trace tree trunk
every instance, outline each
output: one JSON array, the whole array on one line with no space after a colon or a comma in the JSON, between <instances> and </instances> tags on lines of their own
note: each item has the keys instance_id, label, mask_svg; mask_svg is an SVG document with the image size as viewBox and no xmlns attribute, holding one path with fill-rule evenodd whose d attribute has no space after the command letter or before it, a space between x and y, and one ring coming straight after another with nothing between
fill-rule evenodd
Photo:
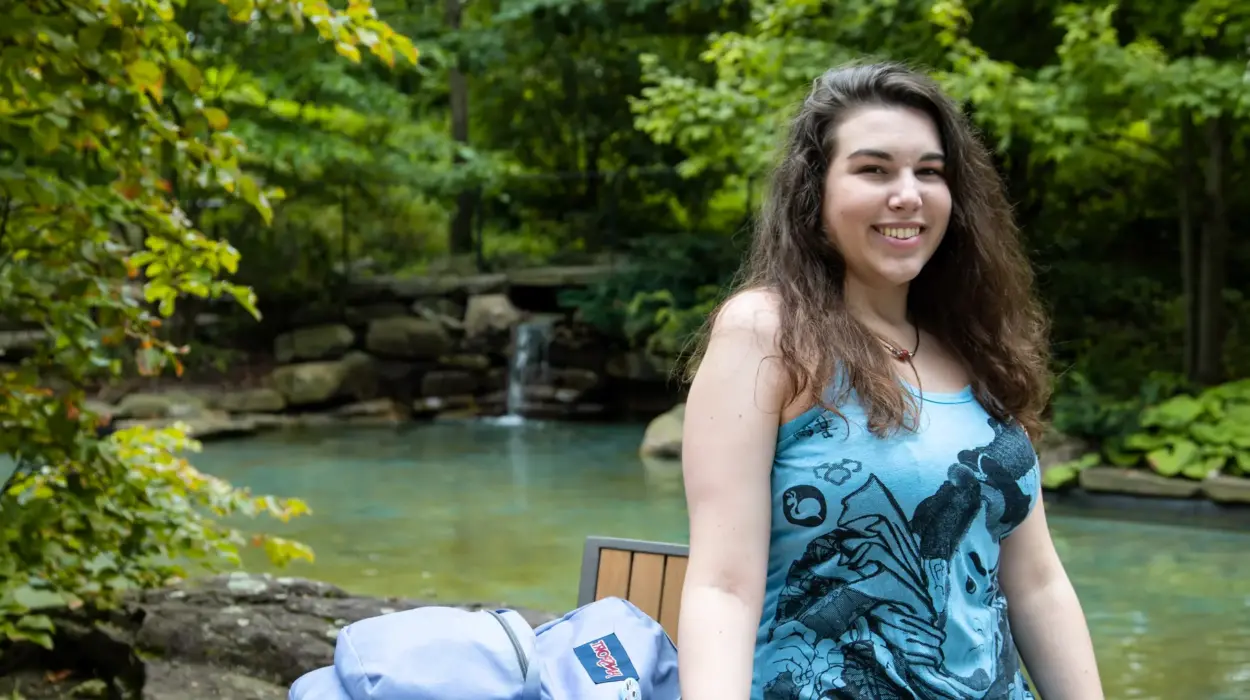
<instances>
[{"instance_id":1,"label":"tree trunk","mask_svg":"<svg viewBox=\"0 0 1250 700\"><path fill-rule=\"evenodd\" d=\"M466 146L469 142L468 90L467 81L467 59L462 49L458 49L456 64L449 70L449 94L452 136L455 141ZM474 252L472 224L474 197L472 189L464 189L457 195L457 210L449 234L449 248L452 254L462 254ZM460 31L463 6L460 0L445 0L445 14L447 26L451 33ZM455 164L461 164L465 161L458 153L455 157Z\"/></svg>"},{"instance_id":2,"label":"tree trunk","mask_svg":"<svg viewBox=\"0 0 1250 700\"><path fill-rule=\"evenodd\" d=\"M1198 329L1199 312L1197 283L1198 279L1197 258L1199 243L1194 223L1195 201L1201 201L1194 191L1194 183L1199 182L1195 154L1196 146L1192 113L1186 109L1180 113L1180 181L1177 188L1178 198L1182 293L1185 326L1184 330L1182 367L1184 375L1192 381L1197 381Z\"/></svg>"},{"instance_id":3,"label":"tree trunk","mask_svg":"<svg viewBox=\"0 0 1250 700\"><path fill-rule=\"evenodd\" d=\"M1201 385L1215 385L1223 379L1222 355L1224 334L1223 319L1223 293L1226 274L1225 261L1230 230L1226 197L1228 122L1223 116L1207 121L1208 157L1205 174L1205 212L1198 265L1198 341L1196 378Z\"/></svg>"},{"instance_id":4,"label":"tree trunk","mask_svg":"<svg viewBox=\"0 0 1250 700\"><path fill-rule=\"evenodd\" d=\"M338 297L338 311L341 318L346 319L349 295L352 279L350 247L349 216L349 201L350 193L340 190L339 194L340 202L340 234L342 274L339 279L340 285Z\"/></svg>"}]
</instances>

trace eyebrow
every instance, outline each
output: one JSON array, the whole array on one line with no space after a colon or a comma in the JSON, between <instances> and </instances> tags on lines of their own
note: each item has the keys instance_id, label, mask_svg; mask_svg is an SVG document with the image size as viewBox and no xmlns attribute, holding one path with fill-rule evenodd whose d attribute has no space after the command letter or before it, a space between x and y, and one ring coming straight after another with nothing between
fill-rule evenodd
<instances>
[{"instance_id":1,"label":"eyebrow","mask_svg":"<svg viewBox=\"0 0 1250 700\"><path fill-rule=\"evenodd\" d=\"M848 154L848 159L859 157L869 157L887 161L892 161L893 157L887 152L875 149L860 149ZM943 154L939 153L924 153L919 160L924 161L930 161L935 160L944 162L945 158Z\"/></svg>"}]
</instances>

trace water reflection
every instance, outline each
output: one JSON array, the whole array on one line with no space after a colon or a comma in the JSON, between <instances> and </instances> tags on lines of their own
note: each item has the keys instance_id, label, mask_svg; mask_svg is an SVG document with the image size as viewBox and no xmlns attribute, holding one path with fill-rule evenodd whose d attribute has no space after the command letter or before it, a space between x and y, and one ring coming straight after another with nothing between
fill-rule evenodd
<instances>
[{"instance_id":1,"label":"water reflection","mask_svg":"<svg viewBox=\"0 0 1250 700\"><path fill-rule=\"evenodd\" d=\"M525 508L528 504L526 497L528 482L529 463L528 444L524 437L526 433L522 428L508 431L508 445L507 454L511 465L514 502L514 506L520 509Z\"/></svg>"},{"instance_id":2,"label":"water reflection","mask_svg":"<svg viewBox=\"0 0 1250 700\"><path fill-rule=\"evenodd\" d=\"M682 469L679 461L659 459L639 456L639 460L642 466L644 480L650 493L658 497L684 496L684 487Z\"/></svg>"},{"instance_id":3,"label":"water reflection","mask_svg":"<svg viewBox=\"0 0 1250 700\"><path fill-rule=\"evenodd\" d=\"M281 436L209 445L196 464L259 491L298 495L308 500L316 515L278 529L317 548L318 563L293 567L289 573L324 579L357 591L447 600L487 600L560 611L575 605L582 542L590 534L685 542L687 538L680 466L636 456L643 426L497 425L441 422L401 431L362 431ZM1058 548L1084 604L1093 633L1108 697L1150 700L1247 700L1250 692L1250 534L1074 517L1052 508L1051 522Z\"/></svg>"}]
</instances>

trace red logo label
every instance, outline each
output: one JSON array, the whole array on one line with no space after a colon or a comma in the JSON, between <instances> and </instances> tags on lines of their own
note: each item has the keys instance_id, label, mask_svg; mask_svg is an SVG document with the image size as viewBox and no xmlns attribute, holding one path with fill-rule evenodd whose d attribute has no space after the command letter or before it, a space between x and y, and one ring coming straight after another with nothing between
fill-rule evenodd
<instances>
[{"instance_id":1,"label":"red logo label","mask_svg":"<svg viewBox=\"0 0 1250 700\"><path fill-rule=\"evenodd\" d=\"M615 678L623 675L616 660L604 640L598 640L591 643L590 647L597 659L596 665L604 669L607 678Z\"/></svg>"}]
</instances>

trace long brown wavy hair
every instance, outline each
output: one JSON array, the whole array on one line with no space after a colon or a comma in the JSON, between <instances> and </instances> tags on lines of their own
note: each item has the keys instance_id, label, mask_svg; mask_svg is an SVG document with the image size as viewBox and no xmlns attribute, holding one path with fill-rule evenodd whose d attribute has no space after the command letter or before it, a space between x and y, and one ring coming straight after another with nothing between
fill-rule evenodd
<instances>
[{"instance_id":1,"label":"long brown wavy hair","mask_svg":"<svg viewBox=\"0 0 1250 700\"><path fill-rule=\"evenodd\" d=\"M1003 185L987 151L958 107L930 78L903 65L887 62L836 67L817 78L794 118L755 231L753 243L732 291L766 289L779 296L779 358L790 380L789 403L805 395L836 414L852 389L858 396L872 432L881 437L913 423L919 405L901 383L878 339L849 313L844 298L845 262L822 230L822 205L827 168L836 148L836 129L854 109L867 106L910 107L929 115L938 128L946 158L946 177L953 201L950 222L943 241L909 288L908 310L913 322L941 341L969 371L974 394L989 413L1001 421L1017 420L1036 441L1042 434L1042 413L1050 394L1046 317L1034 293L1034 276L1012 216ZM706 320L686 367L686 378L692 380L723 302ZM837 371L841 391L828 395Z\"/></svg>"}]
</instances>

